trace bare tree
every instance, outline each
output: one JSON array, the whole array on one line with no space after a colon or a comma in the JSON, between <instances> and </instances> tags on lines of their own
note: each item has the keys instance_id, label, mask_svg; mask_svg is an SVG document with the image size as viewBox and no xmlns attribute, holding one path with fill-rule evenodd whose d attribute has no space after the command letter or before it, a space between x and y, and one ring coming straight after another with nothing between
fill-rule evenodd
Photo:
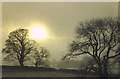
<instances>
[{"instance_id":1,"label":"bare tree","mask_svg":"<svg viewBox=\"0 0 120 79\"><path fill-rule=\"evenodd\" d=\"M41 46L38 50L37 48L33 56L33 57L35 61L35 66L37 67L48 66L48 60L49 54L47 50L48 49L46 49L42 47Z\"/></svg>"},{"instance_id":2,"label":"bare tree","mask_svg":"<svg viewBox=\"0 0 120 79\"><path fill-rule=\"evenodd\" d=\"M8 59L9 60L14 58L14 60L18 60L18 61L20 65L20 66L24 66L24 61L28 60L29 58L26 56L31 53L34 48L35 41L29 39L28 36L28 30L26 29L17 29L17 30L10 32L8 37L9 37L6 41L6 43L4 49L2 50L4 54L5 52L7 56L3 59Z\"/></svg>"},{"instance_id":3,"label":"bare tree","mask_svg":"<svg viewBox=\"0 0 120 79\"><path fill-rule=\"evenodd\" d=\"M76 34L77 34L76 38L70 45L70 51L69 53L65 55L63 59L68 58L70 58L85 54L87 54L91 56L96 61L97 65L97 66L93 68L97 71L100 76L108 76L109 61L112 59L116 58L116 57L120 56L120 29L119 25L120 23L118 19L116 18L106 18L102 19L93 19L89 21L83 22L80 23L76 30Z\"/></svg>"}]
</instances>

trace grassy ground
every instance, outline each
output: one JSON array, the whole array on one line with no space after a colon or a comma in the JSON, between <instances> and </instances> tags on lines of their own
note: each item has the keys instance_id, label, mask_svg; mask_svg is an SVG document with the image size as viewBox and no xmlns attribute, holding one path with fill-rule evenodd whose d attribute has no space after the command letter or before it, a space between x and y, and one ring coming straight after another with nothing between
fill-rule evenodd
<instances>
[{"instance_id":1,"label":"grassy ground","mask_svg":"<svg viewBox=\"0 0 120 79\"><path fill-rule=\"evenodd\" d=\"M22 67L24 68L18 67L13 67L3 66L2 69L2 76L5 77L86 77L87 76L96 77L96 75L89 75L83 74L75 70L63 70L65 69L61 70L56 70L52 68L41 68L27 67Z\"/></svg>"}]
</instances>

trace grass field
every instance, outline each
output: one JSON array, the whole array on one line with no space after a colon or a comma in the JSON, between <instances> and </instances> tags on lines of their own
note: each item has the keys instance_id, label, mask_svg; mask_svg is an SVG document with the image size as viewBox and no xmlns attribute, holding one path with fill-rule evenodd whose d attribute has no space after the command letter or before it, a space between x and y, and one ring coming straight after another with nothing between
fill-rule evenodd
<instances>
[{"instance_id":1,"label":"grass field","mask_svg":"<svg viewBox=\"0 0 120 79\"><path fill-rule=\"evenodd\" d=\"M57 70L53 68L42 68L28 67L22 67L24 68L18 67L12 67L14 66L10 67L11 66L7 67L9 66L3 66L2 69L2 76L5 77L84 77L88 76L89 77L96 77L96 75L91 74L93 75L89 75L83 74L81 73L76 70L67 70L63 69Z\"/></svg>"}]
</instances>

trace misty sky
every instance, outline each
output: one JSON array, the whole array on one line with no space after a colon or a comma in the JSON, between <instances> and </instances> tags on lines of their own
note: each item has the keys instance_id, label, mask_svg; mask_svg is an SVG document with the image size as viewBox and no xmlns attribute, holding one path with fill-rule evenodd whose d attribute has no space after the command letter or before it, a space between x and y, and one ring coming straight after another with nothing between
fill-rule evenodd
<instances>
[{"instance_id":1,"label":"misty sky","mask_svg":"<svg viewBox=\"0 0 120 79\"><path fill-rule=\"evenodd\" d=\"M68 51L67 51L69 46L68 46L74 38L75 34L75 27L82 21L88 20L92 18L96 18L111 17L116 17L118 14L118 3L112 3L114 2L108 3L109 2L103 3L98 2L100 3L90 2L92 3L84 2L86 3L80 2L61 2L63 3L57 2L30 2L21 2L23 3L17 2L11 2L7 3L2 3L2 46L4 46L4 45L9 33L14 30L20 28L26 28L29 30L33 27L38 26L43 27L47 30L47 34L48 36L46 39L42 40L40 39L35 41L42 46L43 46L49 50L50 54L50 58L53 59L57 60L61 59L61 57L65 55Z\"/></svg>"}]
</instances>

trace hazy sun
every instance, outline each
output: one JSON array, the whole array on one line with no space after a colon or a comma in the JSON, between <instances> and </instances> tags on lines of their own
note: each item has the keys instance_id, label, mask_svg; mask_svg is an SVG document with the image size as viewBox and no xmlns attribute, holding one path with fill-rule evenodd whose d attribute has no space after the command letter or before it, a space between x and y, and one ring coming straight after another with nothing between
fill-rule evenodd
<instances>
[{"instance_id":1,"label":"hazy sun","mask_svg":"<svg viewBox=\"0 0 120 79\"><path fill-rule=\"evenodd\" d=\"M31 38L36 39L40 39L48 37L47 36L46 30L43 28L38 27L34 27L31 31L30 39Z\"/></svg>"}]
</instances>

